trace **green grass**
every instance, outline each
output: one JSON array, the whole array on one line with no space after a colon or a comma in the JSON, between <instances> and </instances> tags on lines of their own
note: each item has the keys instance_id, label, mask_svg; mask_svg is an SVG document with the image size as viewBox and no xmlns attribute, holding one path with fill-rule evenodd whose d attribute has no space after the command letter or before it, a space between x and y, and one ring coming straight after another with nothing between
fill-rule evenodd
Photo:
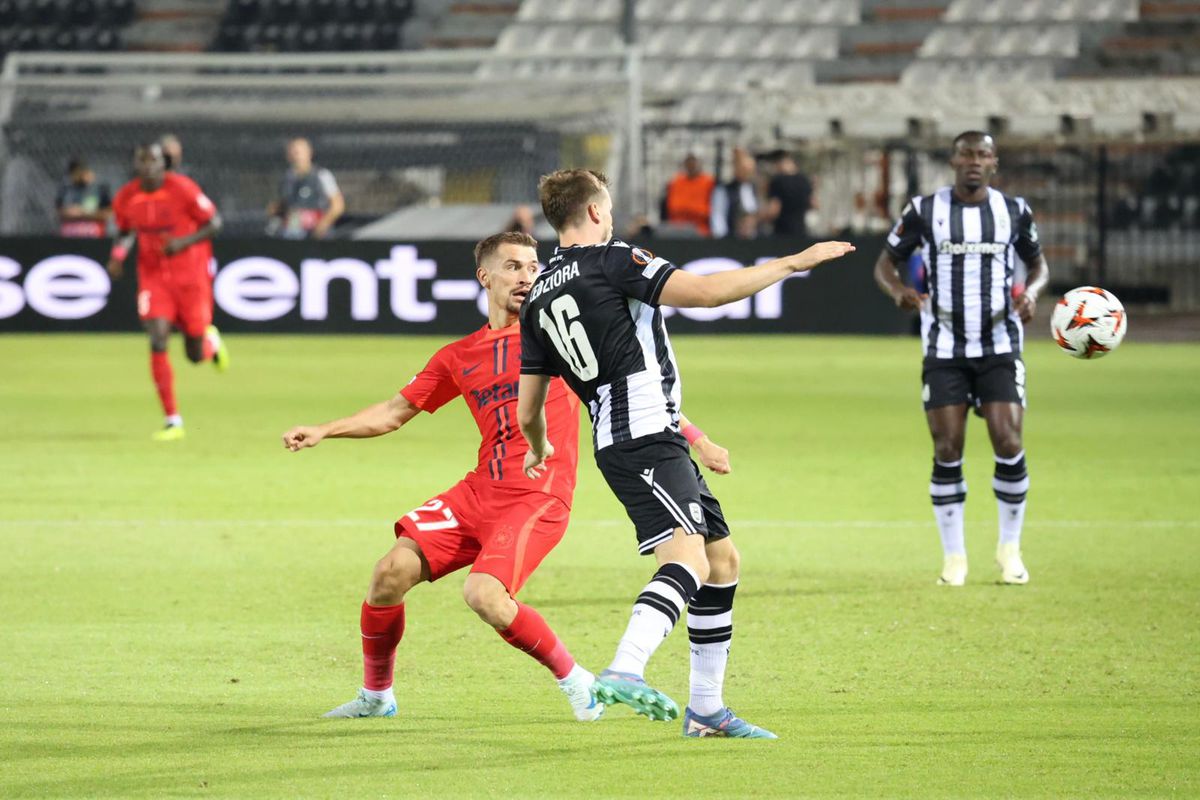
<instances>
[{"instance_id":1,"label":"green grass","mask_svg":"<svg viewBox=\"0 0 1200 800\"><path fill-rule=\"evenodd\" d=\"M321 421L386 397L406 382L438 342L428 338L234 337L234 370L222 377L176 359L178 390L190 437L179 444L148 441L159 420L140 336L0 336L0 797L799 797L1198 796L1200 784L1200 347L1131 343L1099 363L1072 362L1039 341L1028 354L1030 405L1026 435L1033 485L1024 547L1033 582L1022 588L996 586L991 461L983 428L973 419L967 448L969 585L960 591L934 587L941 556L926 494L930 450L919 404L918 354L912 340L835 338L679 338L688 414L733 453L735 474L711 481L733 523L744 564L726 697L741 714L780 733L780 742L692 741L617 707L595 727L576 724L545 670L505 645L463 606L458 576L413 591L398 665L400 716L393 720L323 721L318 715L351 696L361 681L356 617L373 561L391 545L391 520L455 481L473 465L477 436L462 403L379 441L331 442L298 455L284 452L278 436L293 423ZM632 532L585 454L571 531L521 595L545 614L583 664L605 666L652 562L635 556ZM653 680L679 700L686 700L687 647L677 630L651 663Z\"/></svg>"}]
</instances>

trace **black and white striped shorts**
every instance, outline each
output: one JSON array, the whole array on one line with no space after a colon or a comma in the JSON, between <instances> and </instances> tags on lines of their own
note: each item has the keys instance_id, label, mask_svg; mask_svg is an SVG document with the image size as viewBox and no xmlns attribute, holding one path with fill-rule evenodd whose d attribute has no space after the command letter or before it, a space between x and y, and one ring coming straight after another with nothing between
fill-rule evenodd
<instances>
[{"instance_id":1,"label":"black and white striped shorts","mask_svg":"<svg viewBox=\"0 0 1200 800\"><path fill-rule=\"evenodd\" d=\"M711 541L727 537L730 533L719 502L713 495L695 463L691 460L686 440L679 434L668 431L608 446L596 452L597 465L635 527L640 555L651 554L655 547L671 538L676 528L681 528L688 534L698 534Z\"/></svg>"}]
</instances>

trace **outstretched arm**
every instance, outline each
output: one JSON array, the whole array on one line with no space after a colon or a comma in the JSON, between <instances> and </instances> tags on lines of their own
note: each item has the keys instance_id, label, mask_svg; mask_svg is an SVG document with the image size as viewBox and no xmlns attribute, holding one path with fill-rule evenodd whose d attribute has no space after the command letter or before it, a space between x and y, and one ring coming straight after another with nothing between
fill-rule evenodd
<instances>
[{"instance_id":1,"label":"outstretched arm","mask_svg":"<svg viewBox=\"0 0 1200 800\"><path fill-rule=\"evenodd\" d=\"M769 261L759 265L704 275L697 275L678 269L668 277L659 298L661 305L685 308L719 306L749 297L797 272L810 270L820 264L854 251L855 247L851 243L833 241L816 244L799 253Z\"/></svg>"},{"instance_id":2,"label":"outstretched arm","mask_svg":"<svg viewBox=\"0 0 1200 800\"><path fill-rule=\"evenodd\" d=\"M728 450L715 443L701 430L685 416L681 415L680 421L681 431L691 446L695 451L701 463L707 468L717 474L729 474L731 470Z\"/></svg>"},{"instance_id":3,"label":"outstretched arm","mask_svg":"<svg viewBox=\"0 0 1200 800\"><path fill-rule=\"evenodd\" d=\"M369 438L384 435L396 431L419 413L419 409L400 393L390 400L372 405L351 416L339 419L316 426L296 426L283 434L283 445L293 452L319 444L324 438Z\"/></svg>"},{"instance_id":4,"label":"outstretched arm","mask_svg":"<svg viewBox=\"0 0 1200 800\"><path fill-rule=\"evenodd\" d=\"M518 409L518 420L521 431L529 445L524 462L524 471L529 478L536 479L545 468L545 461L554 454L553 445L548 441L545 407L551 377L546 375L530 374L521 374L519 384Z\"/></svg>"}]
</instances>

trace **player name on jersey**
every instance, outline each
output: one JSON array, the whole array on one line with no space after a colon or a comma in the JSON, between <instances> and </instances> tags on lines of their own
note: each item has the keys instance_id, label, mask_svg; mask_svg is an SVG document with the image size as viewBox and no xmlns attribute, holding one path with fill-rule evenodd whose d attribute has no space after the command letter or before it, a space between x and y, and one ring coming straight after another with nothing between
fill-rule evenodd
<instances>
[{"instance_id":1,"label":"player name on jersey","mask_svg":"<svg viewBox=\"0 0 1200 800\"><path fill-rule=\"evenodd\" d=\"M557 289L570 280L580 276L578 262L572 262L546 275L545 280L539 280L530 294L530 300L535 300L545 292L549 290Z\"/></svg>"}]
</instances>

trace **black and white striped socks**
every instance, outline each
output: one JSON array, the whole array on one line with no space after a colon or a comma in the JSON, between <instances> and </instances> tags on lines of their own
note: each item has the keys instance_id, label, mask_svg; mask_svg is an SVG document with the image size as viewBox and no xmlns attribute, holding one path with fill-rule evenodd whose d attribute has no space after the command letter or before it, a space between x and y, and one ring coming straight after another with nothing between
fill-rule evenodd
<instances>
[{"instance_id":1,"label":"black and white striped socks","mask_svg":"<svg viewBox=\"0 0 1200 800\"><path fill-rule=\"evenodd\" d=\"M700 588L699 578L691 568L681 563L671 562L661 566L636 600L627 629L621 639L609 670L642 676L647 662L656 649L671 631L686 607Z\"/></svg>"},{"instance_id":2,"label":"black and white striped socks","mask_svg":"<svg viewBox=\"0 0 1200 800\"><path fill-rule=\"evenodd\" d=\"M942 462L934 459L930 488L930 495L942 542L945 555L965 555L963 513L967 491L967 485L963 476L961 459L953 462Z\"/></svg>"},{"instance_id":3,"label":"black and white striped socks","mask_svg":"<svg viewBox=\"0 0 1200 800\"><path fill-rule=\"evenodd\" d=\"M996 457L993 486L998 506L999 544L1019 544L1023 525L1029 481L1023 450L1011 458Z\"/></svg>"},{"instance_id":4,"label":"black and white striped socks","mask_svg":"<svg viewBox=\"0 0 1200 800\"><path fill-rule=\"evenodd\" d=\"M705 716L714 715L725 707L722 695L724 678L732 639L732 606L737 586L736 582L720 585L706 584L701 587L689 604L687 619L691 657L689 706L695 713Z\"/></svg>"}]
</instances>

